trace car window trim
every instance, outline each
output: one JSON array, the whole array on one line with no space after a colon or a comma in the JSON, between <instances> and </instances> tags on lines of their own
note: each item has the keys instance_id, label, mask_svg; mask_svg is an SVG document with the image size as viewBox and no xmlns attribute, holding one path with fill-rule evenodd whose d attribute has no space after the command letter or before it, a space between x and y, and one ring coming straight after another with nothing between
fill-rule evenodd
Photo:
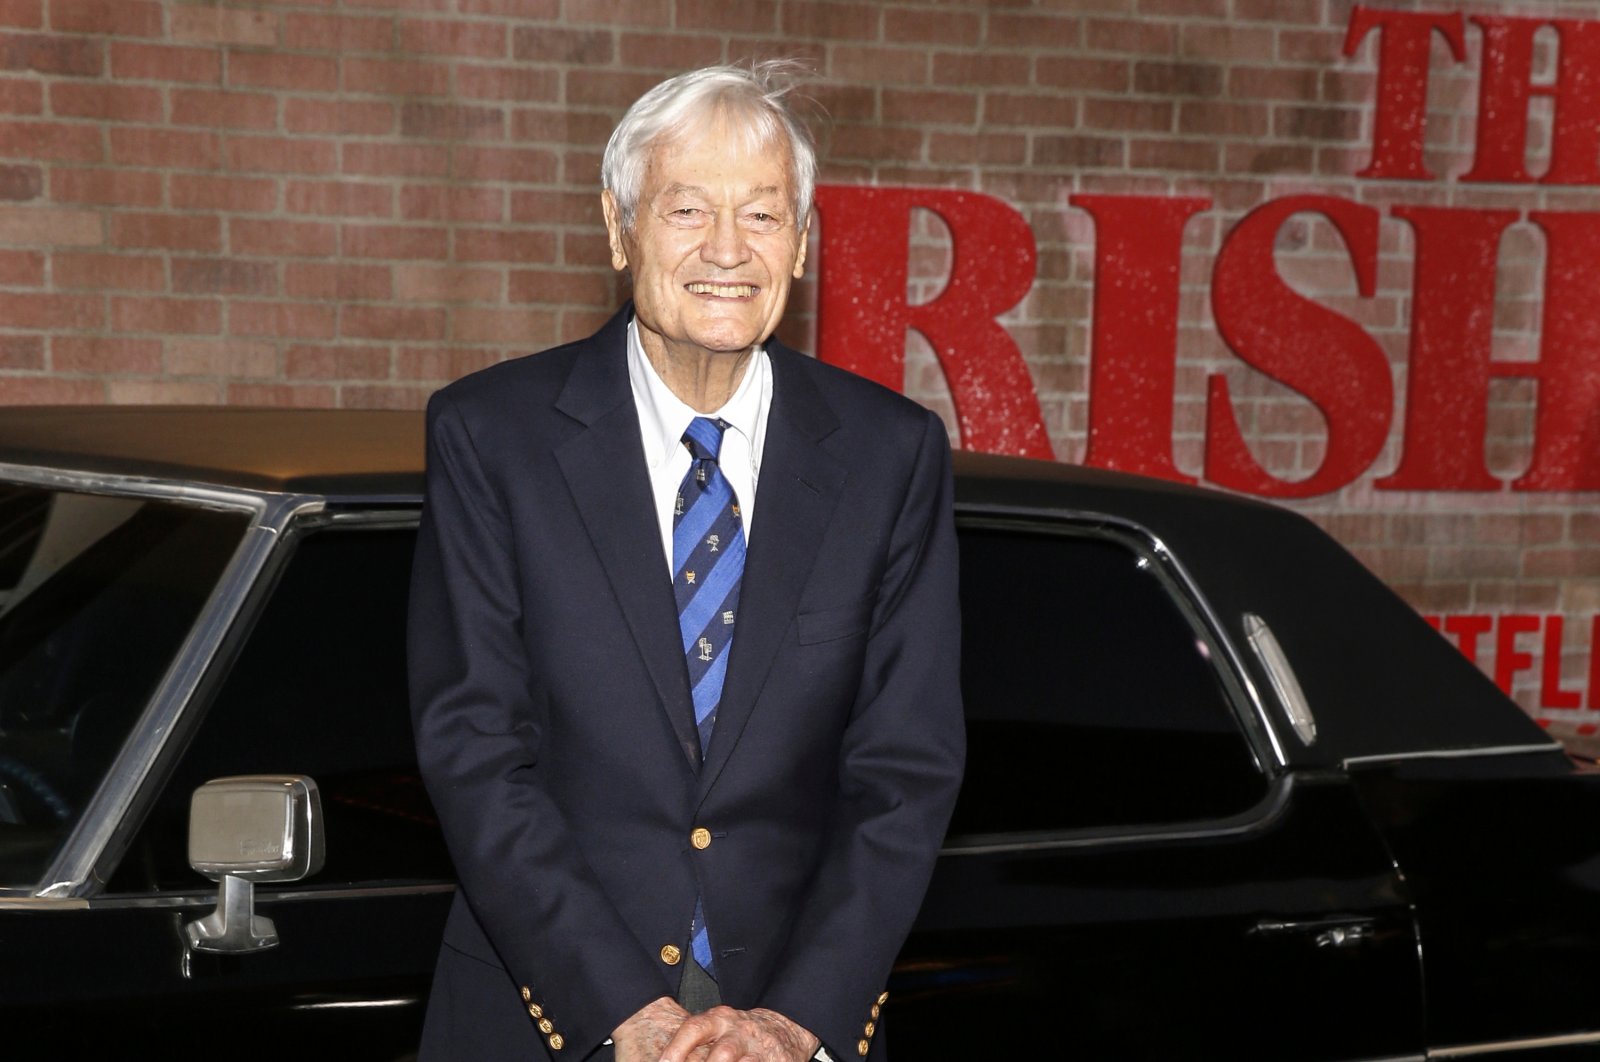
<instances>
[{"instance_id":1,"label":"car window trim","mask_svg":"<svg viewBox=\"0 0 1600 1062\"><path fill-rule=\"evenodd\" d=\"M322 504L296 510L279 530L271 552L254 573L226 634L213 650L181 716L173 724L167 738L174 742L174 757L156 757L112 839L102 853L94 878L103 888L144 823L145 816L162 792L195 730L205 723L201 710L207 711L277 591L278 582L292 564L304 538L321 534L364 534L373 531L410 531L419 527L422 497L387 498L382 505L351 504L340 508L325 496ZM140 892L117 892L113 897L125 901L150 897L184 896L193 889L150 889ZM424 892L442 886L454 889L454 880L427 878L400 887L404 891L416 891L413 884L420 883ZM390 888L375 877L367 883L335 888ZM93 893L97 908L108 898L97 889ZM258 896L282 896L283 891L272 892L258 887ZM214 906L216 892L206 894ZM327 891L312 883L311 891Z\"/></svg>"},{"instance_id":2,"label":"car window trim","mask_svg":"<svg viewBox=\"0 0 1600 1062\"><path fill-rule=\"evenodd\" d=\"M1582 1032L1455 1045L1430 1047L1426 1057L1431 1060L1436 1059L1462 1058L1490 1054L1540 1050L1553 1047L1579 1046L1600 1043L1600 1030Z\"/></svg>"},{"instance_id":3,"label":"car window trim","mask_svg":"<svg viewBox=\"0 0 1600 1062\"><path fill-rule=\"evenodd\" d=\"M986 505L982 507L958 507L956 515L957 528L1023 531L1068 537L1097 537L1112 540L1153 561L1151 569L1212 655L1212 669L1222 681L1227 699L1259 769L1270 778L1286 770L1289 762L1285 747L1248 668L1210 604L1181 561L1154 532L1133 520L1086 510L1068 510Z\"/></svg>"},{"instance_id":4,"label":"car window trim","mask_svg":"<svg viewBox=\"0 0 1600 1062\"><path fill-rule=\"evenodd\" d=\"M1553 741L1549 743L1447 748L1376 754L1348 757L1341 761L1340 766L1346 770L1370 766L1410 761L1459 759L1529 755L1551 755L1565 757L1565 750L1560 744Z\"/></svg>"},{"instance_id":5,"label":"car window trim","mask_svg":"<svg viewBox=\"0 0 1600 1062\"><path fill-rule=\"evenodd\" d=\"M73 910L89 909L89 900L81 898L49 898L32 895L24 895L0 894L0 911L13 910L44 911Z\"/></svg>"},{"instance_id":6,"label":"car window trim","mask_svg":"<svg viewBox=\"0 0 1600 1062\"><path fill-rule=\"evenodd\" d=\"M216 648L236 620L257 577L290 535L323 526L415 526L419 517L412 496L361 498L362 508L330 511L328 497L261 492L142 477L48 469L0 463L0 480L93 493L154 498L250 513L253 519L216 588L124 746L32 898L54 900L85 898L98 883L93 870L123 821L147 773L194 692ZM945 847L946 854L968 854L1202 836L1225 836L1253 829L1277 814L1288 792L1284 749L1252 679L1209 604L1180 561L1153 532L1134 521L1094 511L988 505L957 507L957 526L1115 540L1154 562L1152 568L1213 654L1213 667L1222 681L1258 767L1270 778L1264 799L1237 816L1198 822L1052 832L1047 835L991 834L966 836Z\"/></svg>"},{"instance_id":7,"label":"car window trim","mask_svg":"<svg viewBox=\"0 0 1600 1062\"><path fill-rule=\"evenodd\" d=\"M72 492L141 498L246 514L250 521L221 576L101 782L29 897L47 900L78 899L93 893L100 883L94 871L131 806L155 757L159 754L198 683L214 649L232 623L255 576L273 550L281 532L297 514L318 510L325 504L321 496L253 491L161 478L49 468L0 462L0 481Z\"/></svg>"},{"instance_id":8,"label":"car window trim","mask_svg":"<svg viewBox=\"0 0 1600 1062\"><path fill-rule=\"evenodd\" d=\"M420 521L420 501L409 508L401 508L390 505L374 508L347 509L336 508L330 499L327 508L319 512L305 515L297 519L294 529L296 533L303 531L354 528L365 530L412 530L418 528Z\"/></svg>"},{"instance_id":9,"label":"car window trim","mask_svg":"<svg viewBox=\"0 0 1600 1062\"><path fill-rule=\"evenodd\" d=\"M1322 770L1280 774L1270 779L1261 799L1241 812L1221 818L1161 824L970 834L948 838L940 851L941 857L971 856L1093 848L1127 847L1190 840L1214 840L1246 836L1268 828L1284 814L1295 786L1345 780L1342 775Z\"/></svg>"},{"instance_id":10,"label":"car window trim","mask_svg":"<svg viewBox=\"0 0 1600 1062\"><path fill-rule=\"evenodd\" d=\"M0 910L115 910L134 909L209 910L218 902L215 888L209 891L190 889L174 889L137 893L123 893L85 898L50 898L34 896L0 896ZM344 884L321 887L283 887L257 886L256 901L266 904L310 901L441 894L454 893L458 887L454 880L425 879L391 884Z\"/></svg>"},{"instance_id":11,"label":"car window trim","mask_svg":"<svg viewBox=\"0 0 1600 1062\"><path fill-rule=\"evenodd\" d=\"M292 902L455 893L458 886L454 880L420 879L393 883L339 884L316 887L301 883L279 887L257 884L254 900L261 905ZM136 893L122 893L91 898L83 902L83 906L93 910L140 909L209 910L217 905L217 893L215 887L208 891L185 888Z\"/></svg>"},{"instance_id":12,"label":"car window trim","mask_svg":"<svg viewBox=\"0 0 1600 1062\"><path fill-rule=\"evenodd\" d=\"M416 529L420 520L420 498L398 507L391 501L377 508L337 509L326 497L306 495L322 504L302 506L288 513L262 562L252 571L222 638L209 650L198 682L191 690L182 715L175 718L166 734L177 754L169 757L156 750L134 798L123 810L123 820L102 852L93 880L101 886L111 878L128 845L132 843L148 809L160 795L194 731L204 723L203 714L233 666L274 595L280 578L291 564L303 538L322 533L357 533L393 529ZM158 897L186 890L153 890L119 896Z\"/></svg>"}]
</instances>

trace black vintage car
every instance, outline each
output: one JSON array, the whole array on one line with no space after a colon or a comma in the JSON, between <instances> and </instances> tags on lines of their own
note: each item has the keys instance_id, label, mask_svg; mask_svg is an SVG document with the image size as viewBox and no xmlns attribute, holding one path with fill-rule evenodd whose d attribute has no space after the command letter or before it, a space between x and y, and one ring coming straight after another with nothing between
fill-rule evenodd
<instances>
[{"instance_id":1,"label":"black vintage car","mask_svg":"<svg viewBox=\"0 0 1600 1062\"><path fill-rule=\"evenodd\" d=\"M1307 1060L1574 1057L1600 1048L1600 774L1571 760L1400 600L1308 522L1281 509L1186 487L1055 465L962 455L957 464L971 766L935 882L894 974L884 1018L901 1061L990 1058ZM99 408L5 411L0 434L0 1058L63 1058L108 1045L108 1057L404 1059L414 1045L451 885L451 869L413 763L401 653L408 567L421 490L422 418L408 413Z\"/></svg>"}]
</instances>

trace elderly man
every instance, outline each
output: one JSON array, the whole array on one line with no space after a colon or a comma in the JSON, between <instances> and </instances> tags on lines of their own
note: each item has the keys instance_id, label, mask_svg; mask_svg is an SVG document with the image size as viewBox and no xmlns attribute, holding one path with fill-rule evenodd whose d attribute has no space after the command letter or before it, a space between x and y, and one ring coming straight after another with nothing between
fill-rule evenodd
<instances>
[{"instance_id":1,"label":"elderly man","mask_svg":"<svg viewBox=\"0 0 1600 1062\"><path fill-rule=\"evenodd\" d=\"M793 280L803 275L816 161L809 137L788 107L786 65L696 70L656 86L629 110L606 147L602 200L614 267L632 274L633 300L592 338L478 372L438 392L428 407L428 498L414 567L410 643L413 709L422 767L460 877L427 1016L424 1058L528 1059L540 1044L554 1057L614 1057L620 1062L770 1062L881 1055L884 981L923 896L957 789L965 750L957 674L959 636L948 445L940 420L904 398L771 342Z\"/></svg>"}]
</instances>

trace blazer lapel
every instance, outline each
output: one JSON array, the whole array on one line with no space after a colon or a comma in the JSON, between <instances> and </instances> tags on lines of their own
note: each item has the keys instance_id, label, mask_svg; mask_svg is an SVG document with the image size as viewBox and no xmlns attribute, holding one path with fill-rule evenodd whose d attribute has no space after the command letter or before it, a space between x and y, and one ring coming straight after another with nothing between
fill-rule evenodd
<instances>
[{"instance_id":1,"label":"blazer lapel","mask_svg":"<svg viewBox=\"0 0 1600 1062\"><path fill-rule=\"evenodd\" d=\"M823 448L821 442L839 426L837 416L794 359L805 357L774 342L767 344L774 375L772 404L763 451L757 497L763 533L752 537L740 591L740 606L730 662L714 730L701 773L699 791L703 798L728 760L754 708L778 650L790 626L847 473L846 466Z\"/></svg>"},{"instance_id":2,"label":"blazer lapel","mask_svg":"<svg viewBox=\"0 0 1600 1062\"><path fill-rule=\"evenodd\" d=\"M556 457L640 653L655 686L679 746L691 767L698 769L700 753L684 659L679 642L677 613L663 551L626 364L626 324L632 309L626 306L590 343L590 350L578 357L555 408L587 427L557 448Z\"/></svg>"}]
</instances>

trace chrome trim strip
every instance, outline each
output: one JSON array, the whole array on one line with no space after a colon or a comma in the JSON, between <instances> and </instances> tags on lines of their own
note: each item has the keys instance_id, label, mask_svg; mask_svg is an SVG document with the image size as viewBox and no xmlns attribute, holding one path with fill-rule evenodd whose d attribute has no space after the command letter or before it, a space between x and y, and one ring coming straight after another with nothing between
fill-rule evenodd
<instances>
[{"instance_id":1,"label":"chrome trim strip","mask_svg":"<svg viewBox=\"0 0 1600 1062\"><path fill-rule=\"evenodd\" d=\"M1536 1050L1545 1048L1600 1043L1600 1031L1558 1035L1428 1049L1427 1059L1459 1058L1507 1051Z\"/></svg>"},{"instance_id":2,"label":"chrome trim strip","mask_svg":"<svg viewBox=\"0 0 1600 1062\"><path fill-rule=\"evenodd\" d=\"M1433 750L1368 755L1346 758L1340 765L1347 770L1351 767L1385 763L1419 760L1439 760L1520 755L1562 753L1562 748L1557 742L1551 744L1498 746Z\"/></svg>"},{"instance_id":3,"label":"chrome trim strip","mask_svg":"<svg viewBox=\"0 0 1600 1062\"><path fill-rule=\"evenodd\" d=\"M454 893L457 886L449 881L414 884L358 886L322 889L302 888L292 890L272 891L264 887L257 888L255 898L258 905L313 900L329 900ZM214 889L208 892L173 892L144 895L104 897L71 902L97 910L110 909L202 909L215 907L218 893ZM39 902L31 899L23 903Z\"/></svg>"},{"instance_id":4,"label":"chrome trim strip","mask_svg":"<svg viewBox=\"0 0 1600 1062\"><path fill-rule=\"evenodd\" d=\"M265 902L296 901L319 899L339 899L414 894L422 895L429 894L454 893L458 886L453 882L435 882L423 884L361 886L332 889L322 889L306 888L276 892L259 893L257 897Z\"/></svg>"},{"instance_id":5,"label":"chrome trim strip","mask_svg":"<svg viewBox=\"0 0 1600 1062\"><path fill-rule=\"evenodd\" d=\"M1289 762L1285 749L1277 733L1260 692L1251 677L1242 657L1226 633L1226 629L1195 581L1177 556L1169 551L1160 539L1138 525L1128 521L1120 521L1150 537L1155 548L1166 560L1176 574L1188 598L1194 603L1218 644L1226 655L1234 673L1245 690L1271 746L1278 768L1287 767ZM1106 521L1116 518L1100 517Z\"/></svg>"},{"instance_id":6,"label":"chrome trim strip","mask_svg":"<svg viewBox=\"0 0 1600 1062\"><path fill-rule=\"evenodd\" d=\"M0 478L64 489L158 498L255 514L222 576L103 780L54 859L35 894L42 898L80 897L91 893L98 883L92 880L96 864L130 807L151 766L189 700L222 638L237 616L245 598L288 522L299 514L321 510L325 502L319 497L218 489L164 480L57 471L0 464Z\"/></svg>"},{"instance_id":7,"label":"chrome trim strip","mask_svg":"<svg viewBox=\"0 0 1600 1062\"><path fill-rule=\"evenodd\" d=\"M291 1004L288 1009L294 1011L310 1011L409 1007L420 1005L422 999L418 996L379 999L325 1001Z\"/></svg>"},{"instance_id":8,"label":"chrome trim strip","mask_svg":"<svg viewBox=\"0 0 1600 1062\"><path fill-rule=\"evenodd\" d=\"M259 511L267 500L285 495L196 484L189 481L39 467L0 462L0 480L28 485L81 492L157 498L182 501L230 510Z\"/></svg>"},{"instance_id":9,"label":"chrome trim strip","mask_svg":"<svg viewBox=\"0 0 1600 1062\"><path fill-rule=\"evenodd\" d=\"M350 506L357 509L379 507L419 510L425 500L421 494L329 494L324 496L330 506Z\"/></svg>"},{"instance_id":10,"label":"chrome trim strip","mask_svg":"<svg viewBox=\"0 0 1600 1062\"><path fill-rule=\"evenodd\" d=\"M1056 524L1088 524L1115 530L1140 540L1158 557L1187 603L1194 607L1207 633L1226 659L1232 676L1242 687L1269 744L1278 770L1288 767L1289 759L1261 694L1221 621L1179 558L1169 550L1162 539L1144 526L1127 518L1086 510L1041 509L1033 507L997 505L959 505L956 511L957 520L972 522L988 519L1029 518Z\"/></svg>"},{"instance_id":11,"label":"chrome trim strip","mask_svg":"<svg viewBox=\"0 0 1600 1062\"><path fill-rule=\"evenodd\" d=\"M364 509L328 512L324 526L341 528L353 526L382 529L416 529L420 520L420 509L388 508L372 509Z\"/></svg>"},{"instance_id":12,"label":"chrome trim strip","mask_svg":"<svg viewBox=\"0 0 1600 1062\"><path fill-rule=\"evenodd\" d=\"M1285 774L1270 784L1266 795L1258 804L1239 815L1195 825L1140 828L1129 827L1051 832L1047 834L977 834L955 839L940 849L940 857L1065 850L1112 845L1133 845L1170 842L1176 840L1220 839L1247 834L1274 820L1284 812L1295 784L1295 775Z\"/></svg>"},{"instance_id":13,"label":"chrome trim strip","mask_svg":"<svg viewBox=\"0 0 1600 1062\"><path fill-rule=\"evenodd\" d=\"M88 909L90 901L80 898L45 898L36 896L18 897L0 896L0 912L11 910L46 911L59 910L79 910Z\"/></svg>"}]
</instances>

